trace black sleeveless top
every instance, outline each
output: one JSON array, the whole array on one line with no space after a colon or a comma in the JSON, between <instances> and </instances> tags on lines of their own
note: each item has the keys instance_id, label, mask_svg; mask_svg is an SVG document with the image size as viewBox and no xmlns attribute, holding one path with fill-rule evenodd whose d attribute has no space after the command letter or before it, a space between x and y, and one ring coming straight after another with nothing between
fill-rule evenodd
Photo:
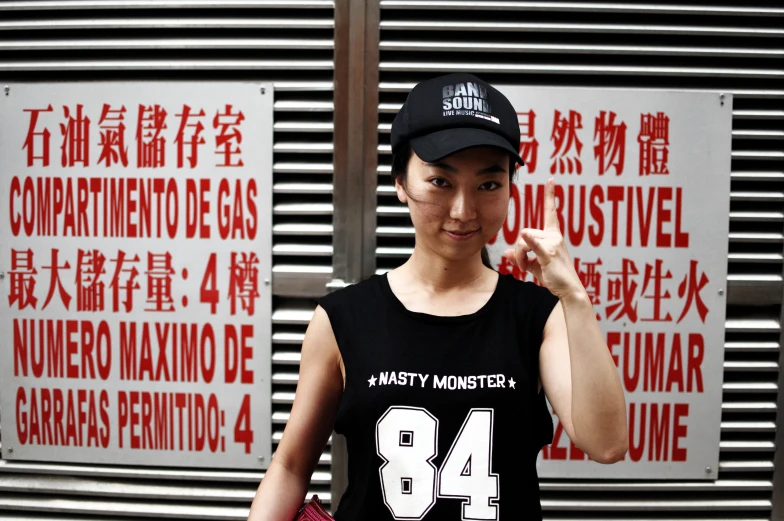
<instances>
[{"instance_id":1,"label":"black sleeveless top","mask_svg":"<svg viewBox=\"0 0 784 521\"><path fill-rule=\"evenodd\" d=\"M510 275L501 275L493 295L481 309L470 315L444 317L409 311L394 295L385 275L375 275L360 283L339 290L318 300L329 316L346 370L346 384L335 423L335 431L346 436L348 451L348 487L335 514L337 521L421 520L430 521L487 520L541 520L539 488L535 462L540 448L552 441L553 427L542 392L538 394L538 357L544 325L558 299L547 290L529 282L519 282Z\"/></svg>"}]
</instances>

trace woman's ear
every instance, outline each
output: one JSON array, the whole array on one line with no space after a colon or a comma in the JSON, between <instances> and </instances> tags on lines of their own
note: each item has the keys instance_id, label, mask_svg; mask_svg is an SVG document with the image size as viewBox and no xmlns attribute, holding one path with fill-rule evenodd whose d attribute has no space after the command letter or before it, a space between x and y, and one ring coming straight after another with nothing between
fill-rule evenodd
<instances>
[{"instance_id":1,"label":"woman's ear","mask_svg":"<svg viewBox=\"0 0 784 521\"><path fill-rule=\"evenodd\" d=\"M396 177L394 182L397 195L400 202L404 204L408 204L408 197L406 192L400 181L400 177Z\"/></svg>"}]
</instances>

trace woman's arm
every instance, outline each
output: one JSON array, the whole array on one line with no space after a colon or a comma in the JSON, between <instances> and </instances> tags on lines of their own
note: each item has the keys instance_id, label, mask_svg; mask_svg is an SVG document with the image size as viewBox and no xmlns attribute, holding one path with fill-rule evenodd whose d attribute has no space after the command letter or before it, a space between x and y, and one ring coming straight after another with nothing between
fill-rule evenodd
<instances>
[{"instance_id":1,"label":"woman's arm","mask_svg":"<svg viewBox=\"0 0 784 521\"><path fill-rule=\"evenodd\" d=\"M571 440L594 460L613 464L625 455L628 445L625 398L618 373L595 317L595 312L566 248L555 204L555 182L551 177L546 184L543 230L525 228L515 248L506 251L505 256L524 270L531 272L560 301L551 313L545 326L540 353L540 378L548 398ZM528 257L529 252L534 252L535 258Z\"/></svg>"},{"instance_id":2,"label":"woman's arm","mask_svg":"<svg viewBox=\"0 0 784 521\"><path fill-rule=\"evenodd\" d=\"M339 350L326 312L318 305L303 340L298 384L290 418L286 425L281 441L258 489L250 509L248 521L292 521L307 495L307 488L322 451L333 429L334 420L343 390L343 377Z\"/></svg>"},{"instance_id":3,"label":"woman's arm","mask_svg":"<svg viewBox=\"0 0 784 521\"><path fill-rule=\"evenodd\" d=\"M628 441L625 398L617 370L595 317L595 312L585 291L563 298L554 308L545 326L544 337L540 350L540 377L548 399L570 439L592 459L601 463L613 463L623 458L628 448Z\"/></svg>"}]
</instances>

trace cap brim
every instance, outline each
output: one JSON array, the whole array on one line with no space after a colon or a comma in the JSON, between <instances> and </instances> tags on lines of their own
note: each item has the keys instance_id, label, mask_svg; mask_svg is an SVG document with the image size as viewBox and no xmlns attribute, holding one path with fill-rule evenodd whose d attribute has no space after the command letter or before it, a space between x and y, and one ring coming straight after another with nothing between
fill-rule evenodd
<instances>
[{"instance_id":1,"label":"cap brim","mask_svg":"<svg viewBox=\"0 0 784 521\"><path fill-rule=\"evenodd\" d=\"M525 164L516 149L501 135L485 130L473 128L453 128L438 131L419 137L410 140L410 145L418 157L427 162L437 161L457 152L473 147L482 146L489 146L504 149L521 165Z\"/></svg>"}]
</instances>

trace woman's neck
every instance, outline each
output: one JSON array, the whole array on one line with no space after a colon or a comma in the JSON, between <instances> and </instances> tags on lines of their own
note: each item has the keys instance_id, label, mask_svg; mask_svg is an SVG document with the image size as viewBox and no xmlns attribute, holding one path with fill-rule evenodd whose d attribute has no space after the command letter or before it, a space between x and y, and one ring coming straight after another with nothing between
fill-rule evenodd
<instances>
[{"instance_id":1,"label":"woman's neck","mask_svg":"<svg viewBox=\"0 0 784 521\"><path fill-rule=\"evenodd\" d=\"M409 275L418 282L435 290L448 290L473 284L483 277L487 275L489 270L482 264L481 256L479 252L472 258L453 261L423 249L415 247L413 254L399 269Z\"/></svg>"}]
</instances>

